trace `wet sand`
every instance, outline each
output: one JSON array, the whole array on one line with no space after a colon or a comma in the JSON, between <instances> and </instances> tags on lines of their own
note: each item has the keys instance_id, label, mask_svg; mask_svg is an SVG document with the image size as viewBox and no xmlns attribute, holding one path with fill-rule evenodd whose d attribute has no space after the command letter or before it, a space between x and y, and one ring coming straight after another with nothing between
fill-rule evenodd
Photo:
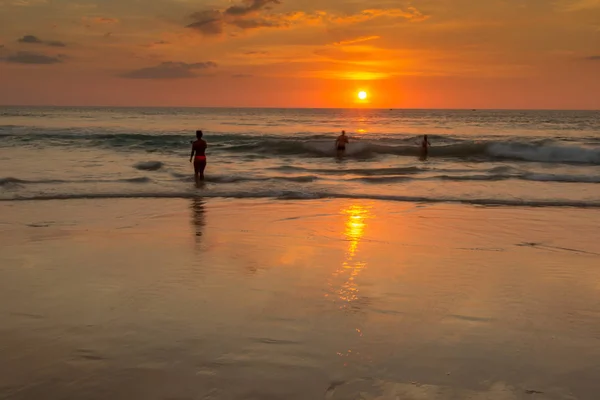
<instances>
[{"instance_id":1,"label":"wet sand","mask_svg":"<svg viewBox=\"0 0 600 400\"><path fill-rule=\"evenodd\" d=\"M600 388L600 211L563 208L478 207L443 204L431 205L351 200L321 201L279 201L200 199L128 199L1 202L0 214L0 399L33 399L359 399L597 399Z\"/></svg>"}]
</instances>

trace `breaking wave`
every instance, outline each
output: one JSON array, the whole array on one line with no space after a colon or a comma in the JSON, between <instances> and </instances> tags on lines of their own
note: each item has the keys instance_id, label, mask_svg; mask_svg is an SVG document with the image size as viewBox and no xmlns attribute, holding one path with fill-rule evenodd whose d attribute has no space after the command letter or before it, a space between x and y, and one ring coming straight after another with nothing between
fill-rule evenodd
<instances>
[{"instance_id":1,"label":"breaking wave","mask_svg":"<svg viewBox=\"0 0 600 400\"><path fill-rule=\"evenodd\" d=\"M600 165L600 147L582 147L551 143L506 143L490 141L481 141L475 142L466 141L459 143L443 144L430 147L427 157L438 158L453 158L470 159L475 161L496 160L506 160L529 161L549 163L564 163ZM336 151L330 142L314 141L305 142L301 141L277 140L236 146L228 151L259 152L274 155L300 155L322 157L336 156ZM391 145L367 141L350 143L347 147L344 156L349 157L365 158L381 155L390 155L416 157L420 156L420 149L413 145Z\"/></svg>"},{"instance_id":2,"label":"breaking wave","mask_svg":"<svg viewBox=\"0 0 600 400\"><path fill-rule=\"evenodd\" d=\"M432 158L453 158L477 161L500 160L530 161L548 163L560 163L600 165L600 147L596 144L578 144L568 140L511 139L503 140L470 140L449 134L448 136L431 136L433 145L430 149L428 156ZM117 151L140 151L154 153L182 154L188 151L191 136L183 133L164 134L156 133L124 133L100 131L95 131L69 130L47 130L41 133L21 132L17 130L1 133L6 143L67 146L79 146L111 149ZM209 143L209 152L214 153L248 156L257 155L273 157L332 157L336 155L332 137L319 134L305 133L287 136L222 133L214 133L206 136ZM346 147L345 156L352 158L369 158L388 155L415 157L419 156L418 137L407 135L380 135L368 140L354 140Z\"/></svg>"},{"instance_id":3,"label":"breaking wave","mask_svg":"<svg viewBox=\"0 0 600 400\"><path fill-rule=\"evenodd\" d=\"M108 179L85 179L73 180L51 179L32 180L28 180L11 177L4 178L0 178L0 187L5 186L17 186L35 184L54 184L77 183L114 183L118 182L125 183L134 183L138 184L143 183L148 183L152 182L152 179L148 177L140 177L117 179L112 180Z\"/></svg>"}]
</instances>

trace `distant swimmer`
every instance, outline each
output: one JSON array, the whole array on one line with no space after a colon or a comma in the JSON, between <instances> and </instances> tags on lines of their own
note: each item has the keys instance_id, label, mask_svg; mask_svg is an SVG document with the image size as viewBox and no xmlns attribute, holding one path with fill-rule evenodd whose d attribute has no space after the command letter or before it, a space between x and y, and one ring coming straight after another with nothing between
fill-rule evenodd
<instances>
[{"instance_id":1,"label":"distant swimmer","mask_svg":"<svg viewBox=\"0 0 600 400\"><path fill-rule=\"evenodd\" d=\"M342 130L341 134L336 140L335 144L338 154L343 153L345 150L346 146L349 142L348 138L344 130Z\"/></svg>"},{"instance_id":2,"label":"distant swimmer","mask_svg":"<svg viewBox=\"0 0 600 400\"><path fill-rule=\"evenodd\" d=\"M203 133L201 130L197 130L196 133L197 140L192 143L192 148L190 158L190 163L193 160L195 179L196 184L199 184L200 181L204 180L204 172L206 165L206 157L205 153L207 146L207 142L202 139Z\"/></svg>"},{"instance_id":3,"label":"distant swimmer","mask_svg":"<svg viewBox=\"0 0 600 400\"><path fill-rule=\"evenodd\" d=\"M428 135L424 135L421 145L420 154L422 159L426 159L428 154L428 150L431 145L431 144L428 139Z\"/></svg>"}]
</instances>

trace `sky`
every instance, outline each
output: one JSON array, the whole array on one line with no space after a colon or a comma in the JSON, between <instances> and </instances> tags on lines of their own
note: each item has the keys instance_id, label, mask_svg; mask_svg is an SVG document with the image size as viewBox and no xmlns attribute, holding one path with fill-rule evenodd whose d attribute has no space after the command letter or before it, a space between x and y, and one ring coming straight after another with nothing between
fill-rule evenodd
<instances>
[{"instance_id":1,"label":"sky","mask_svg":"<svg viewBox=\"0 0 600 400\"><path fill-rule=\"evenodd\" d=\"M517 109L600 109L600 0L294 0L0 0L0 105L266 107L484 108ZM367 100L359 100L356 93L367 91Z\"/></svg>"}]
</instances>

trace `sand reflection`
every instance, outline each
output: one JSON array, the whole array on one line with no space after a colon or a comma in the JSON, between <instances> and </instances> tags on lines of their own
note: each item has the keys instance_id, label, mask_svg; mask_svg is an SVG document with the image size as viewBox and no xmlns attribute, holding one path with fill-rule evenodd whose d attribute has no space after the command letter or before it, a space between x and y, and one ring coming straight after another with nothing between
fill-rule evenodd
<instances>
[{"instance_id":1,"label":"sand reflection","mask_svg":"<svg viewBox=\"0 0 600 400\"><path fill-rule=\"evenodd\" d=\"M343 301L341 308L348 309L360 309L360 290L356 281L361 272L366 268L367 264L359 258L358 253L360 243L364 235L366 224L366 220L371 217L370 208L360 204L354 204L349 207L342 210L342 212L346 217L344 235L348 243L344 260L341 265L333 274L334 277L342 277L346 279L339 288L332 288L339 299Z\"/></svg>"},{"instance_id":2,"label":"sand reflection","mask_svg":"<svg viewBox=\"0 0 600 400\"><path fill-rule=\"evenodd\" d=\"M204 228L206 224L205 207L205 202L203 198L199 197L194 197L191 202L190 208L192 212L191 220L192 226L194 230L194 235L196 244L199 244L202 238L204 232Z\"/></svg>"}]
</instances>

